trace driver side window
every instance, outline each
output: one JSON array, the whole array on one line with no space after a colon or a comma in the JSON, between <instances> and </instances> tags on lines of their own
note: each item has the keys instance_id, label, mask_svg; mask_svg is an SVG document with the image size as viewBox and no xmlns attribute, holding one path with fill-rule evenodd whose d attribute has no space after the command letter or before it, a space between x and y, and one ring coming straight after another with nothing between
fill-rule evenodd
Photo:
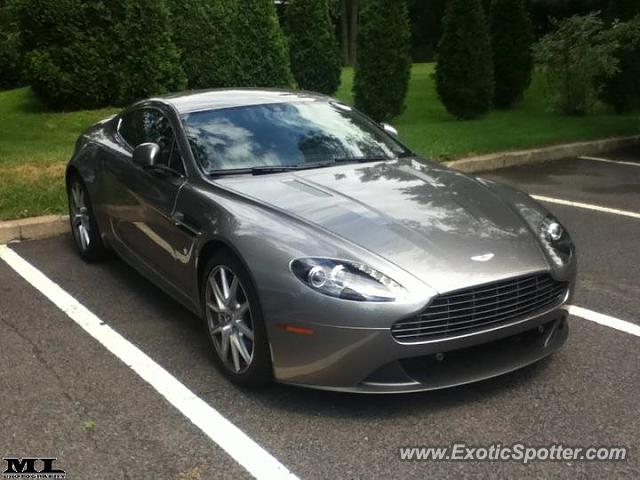
<instances>
[{"instance_id":1,"label":"driver side window","mask_svg":"<svg viewBox=\"0 0 640 480\"><path fill-rule=\"evenodd\" d=\"M144 134L142 128L142 110L136 110L131 112L130 112L122 118L121 122L118 128L118 132L129 145L133 149L143 142L144 144Z\"/></svg>"},{"instance_id":2,"label":"driver side window","mask_svg":"<svg viewBox=\"0 0 640 480\"><path fill-rule=\"evenodd\" d=\"M123 119L119 131L122 136L133 149L142 143L150 142L158 144L160 148L160 156L157 163L173 169L184 175L185 174L184 167L175 136L169 120L159 111L154 109L141 109L129 113Z\"/></svg>"}]
</instances>

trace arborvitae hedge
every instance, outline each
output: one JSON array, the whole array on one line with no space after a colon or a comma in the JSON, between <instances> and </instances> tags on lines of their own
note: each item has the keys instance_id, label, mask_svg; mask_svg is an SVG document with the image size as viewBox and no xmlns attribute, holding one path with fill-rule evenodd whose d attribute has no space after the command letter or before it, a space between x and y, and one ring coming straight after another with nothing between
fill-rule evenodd
<instances>
[{"instance_id":1,"label":"arborvitae hedge","mask_svg":"<svg viewBox=\"0 0 640 480\"><path fill-rule=\"evenodd\" d=\"M512 106L520 100L530 83L533 64L531 47L533 43L532 25L526 7L524 0L492 0L490 19L495 86L494 99L494 105L500 108L504 108Z\"/></svg>"},{"instance_id":2,"label":"arborvitae hedge","mask_svg":"<svg viewBox=\"0 0 640 480\"><path fill-rule=\"evenodd\" d=\"M293 78L290 68L289 54L286 40L280 26L273 0L237 0L238 10L235 21L235 27L239 40L239 46L237 54L238 72L237 86L258 87L289 87L293 85Z\"/></svg>"},{"instance_id":3,"label":"arborvitae hedge","mask_svg":"<svg viewBox=\"0 0 640 480\"><path fill-rule=\"evenodd\" d=\"M22 76L22 48L19 41L18 27L13 8L11 4L6 0L0 0L0 89L14 88L20 85Z\"/></svg>"},{"instance_id":4,"label":"arborvitae hedge","mask_svg":"<svg viewBox=\"0 0 640 480\"><path fill-rule=\"evenodd\" d=\"M111 75L114 67L111 65L109 49L110 45L110 10L102 1L88 2L77 0L17 0L16 5L16 12L20 28L20 36L25 49L24 66L25 80L29 82L36 94L49 106L55 108L91 108L106 105L111 101L112 80Z\"/></svg>"},{"instance_id":5,"label":"arborvitae hedge","mask_svg":"<svg viewBox=\"0 0 640 480\"><path fill-rule=\"evenodd\" d=\"M171 0L173 31L174 42L180 51L183 70L187 76L189 87L193 89L229 87L238 85L238 38L235 21L237 12L237 0Z\"/></svg>"},{"instance_id":6,"label":"arborvitae hedge","mask_svg":"<svg viewBox=\"0 0 640 480\"><path fill-rule=\"evenodd\" d=\"M303 89L329 94L333 94L339 88L341 71L341 60L334 26L329 15L328 0L290 0L286 8L286 18L292 73L299 87Z\"/></svg>"},{"instance_id":7,"label":"arborvitae hedge","mask_svg":"<svg viewBox=\"0 0 640 480\"><path fill-rule=\"evenodd\" d=\"M363 0L360 16L360 26L357 41L358 56L353 87L356 107L378 121L387 121L402 113L410 76L411 60L409 53L410 45L410 29L407 4L405 0L395 0L391 2L383 0Z\"/></svg>"},{"instance_id":8,"label":"arborvitae hedge","mask_svg":"<svg viewBox=\"0 0 640 480\"><path fill-rule=\"evenodd\" d=\"M487 113L491 107L494 94L494 78L489 31L481 2L481 0L448 0L443 21L443 34L439 46L438 62L436 68L436 84L440 99L450 113L461 119L471 119Z\"/></svg>"},{"instance_id":9,"label":"arborvitae hedge","mask_svg":"<svg viewBox=\"0 0 640 480\"><path fill-rule=\"evenodd\" d=\"M50 107L59 109L92 108L113 104L124 104L136 99L184 88L185 78L179 64L178 52L171 40L168 9L162 0L15 0L20 28L20 36L25 49L24 69L26 78L37 95Z\"/></svg>"},{"instance_id":10,"label":"arborvitae hedge","mask_svg":"<svg viewBox=\"0 0 640 480\"><path fill-rule=\"evenodd\" d=\"M169 10L164 0L110 0L109 4L113 6L117 22L115 26L115 38L117 42L109 46L115 54L114 65L116 72L115 100L117 104L126 104L141 98L186 89L186 77L180 65L179 53L173 41Z\"/></svg>"}]
</instances>

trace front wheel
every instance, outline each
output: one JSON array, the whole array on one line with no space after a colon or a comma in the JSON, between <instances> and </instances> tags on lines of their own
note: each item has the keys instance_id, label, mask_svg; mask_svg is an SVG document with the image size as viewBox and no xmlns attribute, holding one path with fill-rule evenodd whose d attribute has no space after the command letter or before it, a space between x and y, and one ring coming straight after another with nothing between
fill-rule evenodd
<instances>
[{"instance_id":1,"label":"front wheel","mask_svg":"<svg viewBox=\"0 0 640 480\"><path fill-rule=\"evenodd\" d=\"M248 274L242 265L229 253L223 252L212 257L207 264L202 286L203 308L205 313L206 325L213 348L217 365L232 382L245 386L256 387L268 383L272 378L272 369L270 353L262 315L255 290Z\"/></svg>"},{"instance_id":2,"label":"front wheel","mask_svg":"<svg viewBox=\"0 0 640 480\"><path fill-rule=\"evenodd\" d=\"M103 258L106 252L91 205L87 189L82 180L75 174L69 181L67 187L71 231L79 254L85 261L95 261Z\"/></svg>"}]
</instances>

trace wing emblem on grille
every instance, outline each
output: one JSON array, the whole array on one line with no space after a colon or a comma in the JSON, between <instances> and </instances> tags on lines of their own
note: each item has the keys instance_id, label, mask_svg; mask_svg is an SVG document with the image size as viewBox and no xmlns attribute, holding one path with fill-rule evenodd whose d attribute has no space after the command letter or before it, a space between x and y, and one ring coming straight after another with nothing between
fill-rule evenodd
<instances>
[{"instance_id":1,"label":"wing emblem on grille","mask_svg":"<svg viewBox=\"0 0 640 480\"><path fill-rule=\"evenodd\" d=\"M471 260L478 262L486 262L494 258L495 254L490 252L485 254L480 255L471 257Z\"/></svg>"}]
</instances>

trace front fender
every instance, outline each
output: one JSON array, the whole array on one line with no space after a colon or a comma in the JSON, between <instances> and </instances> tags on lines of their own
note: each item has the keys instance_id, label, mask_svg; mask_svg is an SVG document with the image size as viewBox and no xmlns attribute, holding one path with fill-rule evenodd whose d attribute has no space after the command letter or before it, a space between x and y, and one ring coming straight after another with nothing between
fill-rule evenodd
<instances>
[{"instance_id":1,"label":"front fender","mask_svg":"<svg viewBox=\"0 0 640 480\"><path fill-rule=\"evenodd\" d=\"M498 195L519 215L524 219L535 238L539 238L537 229L545 218L553 215L543 205L524 192L508 185L497 182L484 179L477 179L482 183ZM544 255L553 275L557 280L562 281L574 282L577 275L577 253L575 247L570 261L561 268L553 262L543 248L540 245L540 249Z\"/></svg>"}]
</instances>

